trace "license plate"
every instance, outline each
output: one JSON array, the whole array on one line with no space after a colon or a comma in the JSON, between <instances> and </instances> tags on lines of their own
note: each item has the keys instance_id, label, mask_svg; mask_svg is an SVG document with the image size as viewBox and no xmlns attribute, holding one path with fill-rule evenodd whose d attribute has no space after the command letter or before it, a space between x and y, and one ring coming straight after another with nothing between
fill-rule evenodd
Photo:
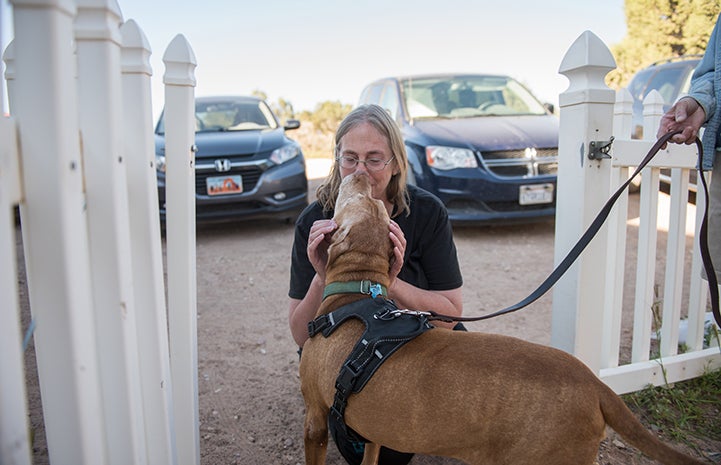
<instances>
[{"instance_id":1,"label":"license plate","mask_svg":"<svg viewBox=\"0 0 721 465\"><path fill-rule=\"evenodd\" d=\"M229 176L209 177L206 180L207 194L211 196L229 194L243 193L242 180L241 175L227 175Z\"/></svg>"},{"instance_id":2,"label":"license plate","mask_svg":"<svg viewBox=\"0 0 721 465\"><path fill-rule=\"evenodd\" d=\"M553 184L547 183L546 184L524 185L520 186L519 199L519 205L530 205L552 203L554 195L554 188Z\"/></svg>"}]
</instances>

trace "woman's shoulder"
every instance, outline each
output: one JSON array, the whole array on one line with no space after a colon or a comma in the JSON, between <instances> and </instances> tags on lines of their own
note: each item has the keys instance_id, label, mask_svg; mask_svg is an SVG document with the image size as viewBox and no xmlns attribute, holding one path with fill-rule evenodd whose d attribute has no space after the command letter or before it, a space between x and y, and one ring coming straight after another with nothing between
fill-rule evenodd
<instances>
[{"instance_id":1,"label":"woman's shoulder","mask_svg":"<svg viewBox=\"0 0 721 465\"><path fill-rule=\"evenodd\" d=\"M312 223L317 220L332 217L332 213L324 212L323 208L320 203L316 200L311 203L301 212L296 221L296 226L300 226L307 225L308 229Z\"/></svg>"}]
</instances>

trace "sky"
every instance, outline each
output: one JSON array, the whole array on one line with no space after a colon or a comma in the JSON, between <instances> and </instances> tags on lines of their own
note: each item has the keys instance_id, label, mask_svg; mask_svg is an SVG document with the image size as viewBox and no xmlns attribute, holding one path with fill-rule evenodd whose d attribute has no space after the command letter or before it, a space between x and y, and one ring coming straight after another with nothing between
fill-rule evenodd
<instances>
[{"instance_id":1,"label":"sky","mask_svg":"<svg viewBox=\"0 0 721 465\"><path fill-rule=\"evenodd\" d=\"M492 1L487 0L204 0L117 0L124 20L133 19L145 33L151 46L153 111L156 115L162 110L164 65L161 58L175 35L182 34L188 41L197 59L195 95L248 94L260 89L272 103L281 98L292 103L296 111L313 110L320 101L335 101L355 105L363 87L374 80L388 76L440 72L472 72L510 75L526 85L540 100L557 105L558 97L568 86L568 78L558 73L561 61L573 42L586 30L593 32L609 47L621 41L626 33L623 0L551 0L544 2L533 0ZM0 0L2 4L2 49L12 38L11 15L8 0Z\"/></svg>"}]
</instances>

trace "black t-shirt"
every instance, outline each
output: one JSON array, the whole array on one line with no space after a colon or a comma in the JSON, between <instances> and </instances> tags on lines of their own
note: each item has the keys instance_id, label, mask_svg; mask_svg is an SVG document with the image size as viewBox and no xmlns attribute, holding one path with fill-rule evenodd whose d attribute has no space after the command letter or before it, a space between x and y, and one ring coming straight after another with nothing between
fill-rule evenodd
<instances>
[{"instance_id":1,"label":"black t-shirt","mask_svg":"<svg viewBox=\"0 0 721 465\"><path fill-rule=\"evenodd\" d=\"M404 259L404 264L397 278L424 290L449 290L458 288L463 285L450 223L445 207L439 199L428 192L409 184L410 215L401 214L394 219L403 231L407 242ZM296 221L295 236L292 252L289 297L296 299L304 298L315 274L314 270L307 256L307 242L310 229L314 221L321 219L331 219L333 212L324 213L318 201L311 204L304 210Z\"/></svg>"}]
</instances>

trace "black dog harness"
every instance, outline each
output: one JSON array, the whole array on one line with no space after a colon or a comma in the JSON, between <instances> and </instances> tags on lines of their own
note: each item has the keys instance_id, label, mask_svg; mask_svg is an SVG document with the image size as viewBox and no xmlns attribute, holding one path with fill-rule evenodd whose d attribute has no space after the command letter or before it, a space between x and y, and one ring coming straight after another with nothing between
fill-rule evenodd
<instances>
[{"instance_id":1,"label":"black dog harness","mask_svg":"<svg viewBox=\"0 0 721 465\"><path fill-rule=\"evenodd\" d=\"M336 381L336 392L329 416L329 421L355 441L367 442L345 424L344 413L350 394L360 392L384 361L406 343L433 327L429 322L425 313L398 309L394 302L380 297L363 299L340 308L328 314L320 316L308 324L308 330L311 338L320 332L325 337L330 336L336 328L350 318L360 319L365 325L366 329L341 368Z\"/></svg>"}]
</instances>

